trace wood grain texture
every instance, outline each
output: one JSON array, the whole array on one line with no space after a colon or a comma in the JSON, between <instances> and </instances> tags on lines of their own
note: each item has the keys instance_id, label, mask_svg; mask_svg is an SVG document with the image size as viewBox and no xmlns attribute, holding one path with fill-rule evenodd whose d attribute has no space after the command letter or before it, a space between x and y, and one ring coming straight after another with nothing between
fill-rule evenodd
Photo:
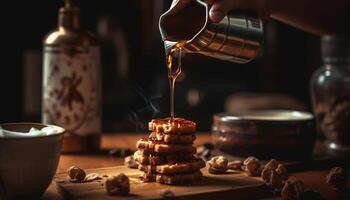
<instances>
[{"instance_id":1,"label":"wood grain texture","mask_svg":"<svg viewBox=\"0 0 350 200\"><path fill-rule=\"evenodd\" d=\"M117 196L117 199L126 200L160 199L164 198L161 195L163 190L168 189L175 193L175 198L186 199L226 199L231 196L237 199L250 199L266 197L268 193L267 189L264 183L258 178L249 177L241 173L235 172L228 172L227 174L217 175L208 174L205 168L202 171L204 175L203 181L198 184L187 186L173 186L154 183L143 183L137 178L143 173L136 169L132 169L122 166L118 166L116 167L87 170L87 173L97 173L101 175L115 175L122 172L129 176L131 184L131 190L130 195L124 196ZM116 196L108 196L103 186L103 180L86 183L71 183L66 179L67 173L60 173L55 176L56 183L61 193L65 198L63 199L82 200L88 200L99 199L103 200L116 199Z\"/></svg>"},{"instance_id":2,"label":"wood grain texture","mask_svg":"<svg viewBox=\"0 0 350 200\"><path fill-rule=\"evenodd\" d=\"M344 166L349 173L350 162L348 162L349 158L349 154L334 154L325 148L322 141L318 141L315 146L314 152L314 156L312 160L302 162L298 161L280 161L285 163L291 176L293 176L303 181L305 185L305 188L319 191L324 199L350 199L349 192L335 192L326 184L325 177L332 166ZM102 142L101 146L104 152L95 153L73 154L62 154L60 160L58 170L59 174L56 176L64 176L68 168L73 165L77 165L85 169L108 167L123 165L123 158L110 156L105 150L115 148L130 148L134 150L136 141L143 136L148 135L145 133L141 133L137 134L133 133L119 133L117 134L104 134L102 138ZM42 197L42 200L59 200L70 199L68 198L64 198L61 191L56 189L59 188L54 181L53 182ZM195 146L200 145L206 142L211 142L211 137L210 133L196 133L197 139L195 142ZM204 195L203 199L219 199L216 197L221 195L221 191L217 193L214 192ZM238 194L231 195L224 195L225 197L221 199L240 199L241 194ZM265 199L271 200L280 199L280 197L274 197L271 195ZM197 199L189 195L180 199ZM246 190L254 195L255 190L251 191L250 192L248 187ZM252 199L259 199L259 197L249 198ZM347 187L350 188L350 180ZM120 198L118 196L113 198L114 199Z\"/></svg>"}]
</instances>

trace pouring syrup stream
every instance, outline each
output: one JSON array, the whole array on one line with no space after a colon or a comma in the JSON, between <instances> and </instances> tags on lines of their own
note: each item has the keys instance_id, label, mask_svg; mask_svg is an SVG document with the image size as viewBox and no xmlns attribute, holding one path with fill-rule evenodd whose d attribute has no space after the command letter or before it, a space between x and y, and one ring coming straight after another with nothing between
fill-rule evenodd
<instances>
[{"instance_id":1,"label":"pouring syrup stream","mask_svg":"<svg viewBox=\"0 0 350 200\"><path fill-rule=\"evenodd\" d=\"M170 118L168 123L172 124L176 120L175 116L174 107L174 97L175 85L177 77L182 73L181 56L182 47L186 44L186 40L182 40L184 41L172 42L165 41L166 49L166 64L168 71L168 75L170 90ZM152 182L156 181L156 175L157 165L155 157L154 146L162 140L158 140L155 134L151 134L148 140L149 144L150 142L150 147L151 151L149 154L149 160L150 168L146 172L140 179L144 182Z\"/></svg>"},{"instance_id":2,"label":"pouring syrup stream","mask_svg":"<svg viewBox=\"0 0 350 200\"><path fill-rule=\"evenodd\" d=\"M166 64L168 71L168 75L170 90L170 121L174 121L173 120L175 116L174 107L174 99L175 85L177 77L182 73L181 56L182 48L186 43L185 39L184 41L179 41L172 46L168 52L167 50L166 57ZM175 58L177 55L177 63L175 62Z\"/></svg>"}]
</instances>

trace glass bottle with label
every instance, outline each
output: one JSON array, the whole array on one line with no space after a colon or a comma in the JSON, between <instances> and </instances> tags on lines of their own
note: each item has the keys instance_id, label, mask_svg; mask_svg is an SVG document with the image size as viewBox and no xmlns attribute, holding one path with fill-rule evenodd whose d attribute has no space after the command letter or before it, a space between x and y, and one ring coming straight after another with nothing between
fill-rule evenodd
<instances>
[{"instance_id":1,"label":"glass bottle with label","mask_svg":"<svg viewBox=\"0 0 350 200\"><path fill-rule=\"evenodd\" d=\"M337 150L350 150L350 71L350 38L345 36L326 35L322 37L322 41L321 45L322 49L322 54L323 66L318 69L313 75L311 82L311 93L313 108L317 121L318 132L325 136L327 145L330 149Z\"/></svg>"},{"instance_id":2,"label":"glass bottle with label","mask_svg":"<svg viewBox=\"0 0 350 200\"><path fill-rule=\"evenodd\" d=\"M99 148L101 128L101 106L100 65L99 48L97 40L95 36L89 32L84 30L80 26L80 10L77 6L73 5L71 0L66 0L64 7L59 9L58 28L49 33L45 38L43 44L43 91L42 96L43 100L42 109L42 122L46 124L54 124L65 128L67 131L63 144L63 152L91 151Z\"/></svg>"}]
</instances>

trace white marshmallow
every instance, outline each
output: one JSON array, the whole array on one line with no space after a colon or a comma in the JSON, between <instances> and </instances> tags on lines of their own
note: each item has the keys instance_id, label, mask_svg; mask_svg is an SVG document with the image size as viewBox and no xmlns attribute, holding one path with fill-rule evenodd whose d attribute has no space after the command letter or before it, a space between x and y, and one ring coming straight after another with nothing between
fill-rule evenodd
<instances>
[{"instance_id":1,"label":"white marshmallow","mask_svg":"<svg viewBox=\"0 0 350 200\"><path fill-rule=\"evenodd\" d=\"M53 127L45 127L40 130L46 134L46 135L50 135L58 133L59 131L57 128Z\"/></svg>"},{"instance_id":2,"label":"white marshmallow","mask_svg":"<svg viewBox=\"0 0 350 200\"><path fill-rule=\"evenodd\" d=\"M55 134L59 132L59 131L57 128L53 127L45 127L40 130L36 128L32 128L27 132L18 132L6 130L4 129L0 126L0 137L30 137L41 136L45 136Z\"/></svg>"}]
</instances>

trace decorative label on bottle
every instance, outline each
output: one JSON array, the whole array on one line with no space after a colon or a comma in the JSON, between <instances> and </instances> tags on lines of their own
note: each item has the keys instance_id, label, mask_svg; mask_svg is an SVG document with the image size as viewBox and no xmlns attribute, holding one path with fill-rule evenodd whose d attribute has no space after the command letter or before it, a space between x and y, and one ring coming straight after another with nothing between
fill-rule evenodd
<instances>
[{"instance_id":1,"label":"decorative label on bottle","mask_svg":"<svg viewBox=\"0 0 350 200\"><path fill-rule=\"evenodd\" d=\"M46 124L53 124L64 127L70 134L82 136L90 134L97 134L101 132L101 111L100 104L101 100L100 95L100 67L99 48L95 46L93 47L82 48L54 46L44 46L43 95L42 121Z\"/></svg>"}]
</instances>

